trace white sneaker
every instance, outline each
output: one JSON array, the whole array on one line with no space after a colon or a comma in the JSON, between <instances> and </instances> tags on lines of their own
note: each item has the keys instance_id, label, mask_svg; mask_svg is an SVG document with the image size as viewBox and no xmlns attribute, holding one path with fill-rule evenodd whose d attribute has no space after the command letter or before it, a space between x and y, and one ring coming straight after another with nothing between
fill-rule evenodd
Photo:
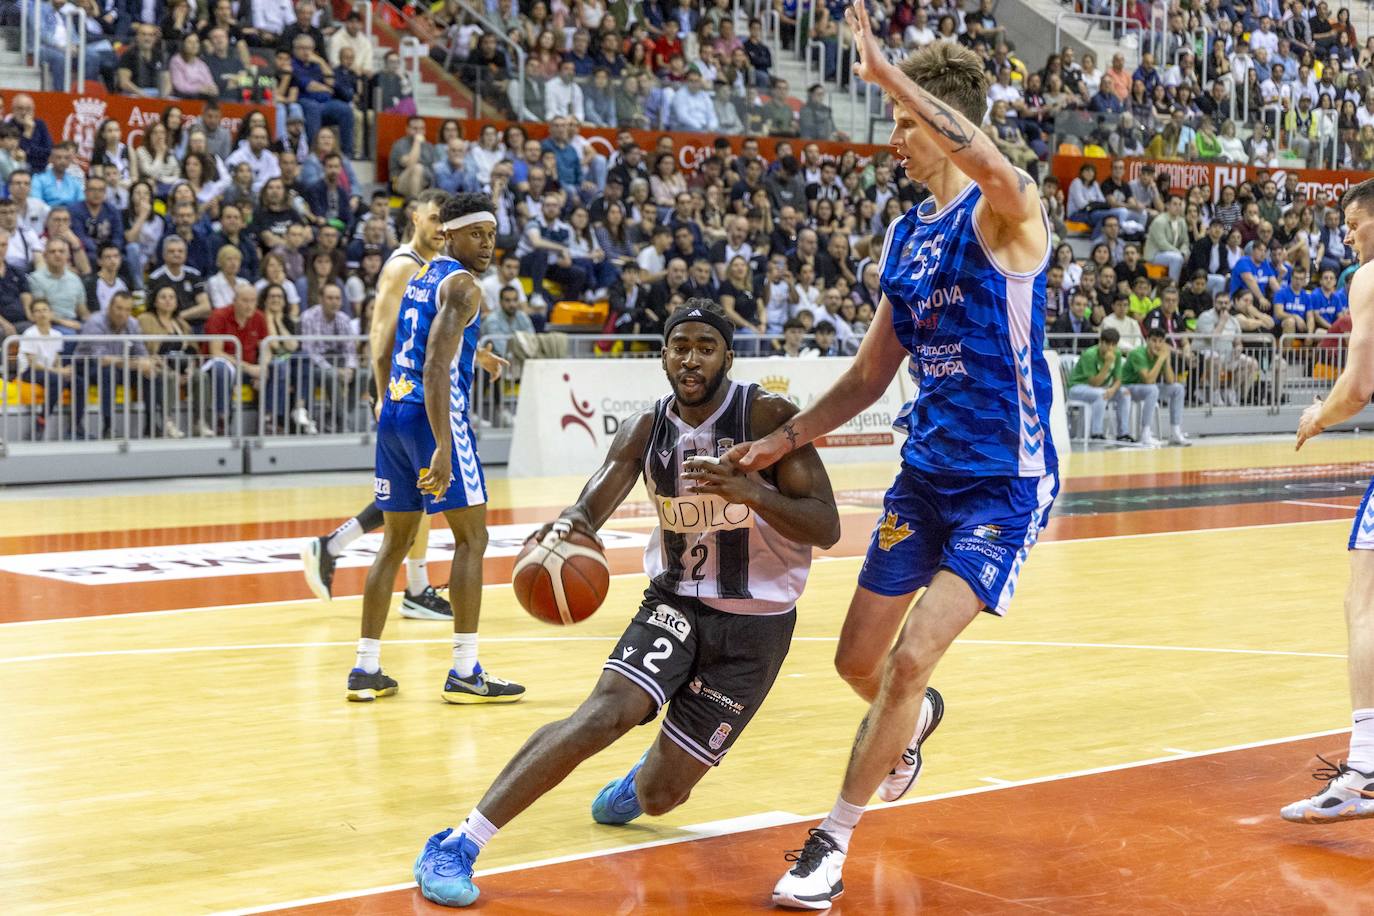
<instances>
[{"instance_id":1,"label":"white sneaker","mask_svg":"<svg viewBox=\"0 0 1374 916\"><path fill-rule=\"evenodd\" d=\"M1240 405L1240 401L1238 393L1235 389L1229 389L1225 392L1226 402L1227 406L1235 407Z\"/></svg>"},{"instance_id":2,"label":"white sneaker","mask_svg":"<svg viewBox=\"0 0 1374 916\"><path fill-rule=\"evenodd\" d=\"M534 293L528 299L531 309L538 311L546 311L548 306L547 301L543 295L539 293Z\"/></svg>"},{"instance_id":3,"label":"white sneaker","mask_svg":"<svg viewBox=\"0 0 1374 916\"><path fill-rule=\"evenodd\" d=\"M298 407L292 412L291 417L292 422L296 424L300 432L310 435L314 435L318 433L318 428L304 407Z\"/></svg>"},{"instance_id":4,"label":"white sneaker","mask_svg":"<svg viewBox=\"0 0 1374 916\"><path fill-rule=\"evenodd\" d=\"M1180 428L1175 428L1172 432L1169 439L1170 444L1185 447L1190 447L1193 443Z\"/></svg>"},{"instance_id":5,"label":"white sneaker","mask_svg":"<svg viewBox=\"0 0 1374 916\"><path fill-rule=\"evenodd\" d=\"M1158 448L1161 444L1155 437L1152 431L1148 428L1143 431L1138 445L1143 448Z\"/></svg>"},{"instance_id":6,"label":"white sneaker","mask_svg":"<svg viewBox=\"0 0 1374 916\"><path fill-rule=\"evenodd\" d=\"M1319 756L1325 767L1314 772L1314 778L1328 780L1324 789L1310 798L1293 803L1281 809L1281 817L1289 822L1315 824L1374 817L1374 773L1363 773L1344 764L1336 765Z\"/></svg>"},{"instance_id":7,"label":"white sneaker","mask_svg":"<svg viewBox=\"0 0 1374 916\"><path fill-rule=\"evenodd\" d=\"M196 437L214 437L216 433L213 427L203 419L196 420L194 428Z\"/></svg>"},{"instance_id":8,"label":"white sneaker","mask_svg":"<svg viewBox=\"0 0 1374 916\"><path fill-rule=\"evenodd\" d=\"M910 745L903 753L894 768L880 786L877 793L880 800L887 802L896 801L905 795L918 779L923 765L921 745L936 729L942 720L944 712L944 702L940 692L927 686L915 731Z\"/></svg>"},{"instance_id":9,"label":"white sneaker","mask_svg":"<svg viewBox=\"0 0 1374 916\"><path fill-rule=\"evenodd\" d=\"M186 436L173 420L167 419L164 424L163 431L166 438L175 439L181 439Z\"/></svg>"},{"instance_id":10,"label":"white sneaker","mask_svg":"<svg viewBox=\"0 0 1374 916\"><path fill-rule=\"evenodd\" d=\"M828 909L843 893L841 873L845 856L829 833L818 828L811 828L807 842L802 849L788 852L785 859L796 864L776 883L772 896L775 905L796 908L816 910Z\"/></svg>"}]
</instances>

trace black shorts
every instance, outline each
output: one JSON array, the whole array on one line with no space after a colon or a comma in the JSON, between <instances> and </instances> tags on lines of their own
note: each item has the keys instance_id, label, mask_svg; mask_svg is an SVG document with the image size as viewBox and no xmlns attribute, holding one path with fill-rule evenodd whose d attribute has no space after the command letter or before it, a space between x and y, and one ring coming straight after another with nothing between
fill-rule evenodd
<instances>
[{"instance_id":1,"label":"black shorts","mask_svg":"<svg viewBox=\"0 0 1374 916\"><path fill-rule=\"evenodd\" d=\"M669 705L662 731L692 757L711 767L719 763L764 701L787 655L796 619L795 609L777 615L745 615L717 611L695 599L661 591L653 585L646 592L641 606L603 668L620 674L644 690L656 705L643 724L653 720L660 706Z\"/></svg>"}]
</instances>

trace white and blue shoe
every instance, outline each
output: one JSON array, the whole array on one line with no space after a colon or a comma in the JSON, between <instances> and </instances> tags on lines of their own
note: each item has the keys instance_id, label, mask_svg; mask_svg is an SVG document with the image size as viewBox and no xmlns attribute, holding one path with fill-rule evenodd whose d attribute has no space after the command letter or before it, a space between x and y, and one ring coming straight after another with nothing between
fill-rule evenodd
<instances>
[{"instance_id":1,"label":"white and blue shoe","mask_svg":"<svg viewBox=\"0 0 1374 916\"><path fill-rule=\"evenodd\" d=\"M452 828L447 828L429 838L414 863L413 874L424 897L433 902L452 907L467 907L477 900L479 891L472 882L475 860L481 850L464 834L456 834L456 840Z\"/></svg>"},{"instance_id":2,"label":"white and blue shoe","mask_svg":"<svg viewBox=\"0 0 1374 916\"><path fill-rule=\"evenodd\" d=\"M610 782L600 791L593 801L591 808L593 819L598 823L609 825L623 825L639 817L643 812L637 798L636 777L647 757L647 751L624 777Z\"/></svg>"}]
</instances>

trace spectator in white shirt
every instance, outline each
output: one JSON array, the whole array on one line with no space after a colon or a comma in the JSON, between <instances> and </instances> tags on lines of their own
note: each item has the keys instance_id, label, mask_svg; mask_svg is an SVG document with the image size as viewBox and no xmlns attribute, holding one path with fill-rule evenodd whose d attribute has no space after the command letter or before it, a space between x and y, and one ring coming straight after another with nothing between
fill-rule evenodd
<instances>
[{"instance_id":1,"label":"spectator in white shirt","mask_svg":"<svg viewBox=\"0 0 1374 916\"><path fill-rule=\"evenodd\" d=\"M501 292L506 288L515 289L522 312L527 308L528 299L519 279L519 258L512 254L507 254L502 257L500 264L479 282L483 292L485 308L488 313L499 308Z\"/></svg>"},{"instance_id":2,"label":"spectator in white shirt","mask_svg":"<svg viewBox=\"0 0 1374 916\"><path fill-rule=\"evenodd\" d=\"M989 111L993 104L999 101L1005 101L1010 108L1020 103L1022 96L1020 90L1011 84L1011 68L1004 67L999 70L995 83L988 88ZM843 342L843 335L837 327L837 331Z\"/></svg>"},{"instance_id":3,"label":"spectator in white shirt","mask_svg":"<svg viewBox=\"0 0 1374 916\"><path fill-rule=\"evenodd\" d=\"M675 93L670 108L669 129L696 132L712 132L718 130L719 124L712 96L704 90L702 75L693 71L688 76L685 89Z\"/></svg>"},{"instance_id":4,"label":"spectator in white shirt","mask_svg":"<svg viewBox=\"0 0 1374 916\"><path fill-rule=\"evenodd\" d=\"M548 81L545 87L545 118L550 120L556 117L569 116L574 117L579 122L584 120L584 104L582 88L575 82L575 64L569 60L564 60L560 65L558 75Z\"/></svg>"},{"instance_id":5,"label":"spectator in white shirt","mask_svg":"<svg viewBox=\"0 0 1374 916\"><path fill-rule=\"evenodd\" d=\"M337 69L340 65L340 53L343 48L351 48L355 54L352 70L364 77L371 77L375 72L372 43L362 30L363 22L362 14L355 9L348 14L343 28L337 29L327 41L329 63Z\"/></svg>"},{"instance_id":6,"label":"spectator in white shirt","mask_svg":"<svg viewBox=\"0 0 1374 916\"><path fill-rule=\"evenodd\" d=\"M292 0L255 0L252 4L252 25L258 32L271 39L279 38L287 27L297 21ZM265 41L264 44L271 44L273 41Z\"/></svg>"},{"instance_id":7,"label":"spectator in white shirt","mask_svg":"<svg viewBox=\"0 0 1374 916\"><path fill-rule=\"evenodd\" d=\"M253 285L239 275L243 259L242 253L236 245L226 244L219 249L216 258L218 270L206 283L206 290L212 310L233 304L237 296L239 287L247 287L252 290Z\"/></svg>"},{"instance_id":8,"label":"spectator in white shirt","mask_svg":"<svg viewBox=\"0 0 1374 916\"><path fill-rule=\"evenodd\" d=\"M1251 50L1257 53L1262 49L1270 56L1276 55L1278 50L1278 35L1273 31L1271 19L1267 16L1262 16L1259 28L1251 33L1249 45Z\"/></svg>"},{"instance_id":9,"label":"spectator in white shirt","mask_svg":"<svg viewBox=\"0 0 1374 916\"><path fill-rule=\"evenodd\" d=\"M65 337L53 327L53 314L47 300L36 299L30 304L29 311L34 324L23 332L18 351L19 380L43 387L45 406L44 414L36 419L37 438L41 438L48 417L61 403L64 389L70 385L73 371L71 365L62 365L61 356Z\"/></svg>"},{"instance_id":10,"label":"spectator in white shirt","mask_svg":"<svg viewBox=\"0 0 1374 916\"><path fill-rule=\"evenodd\" d=\"M280 177L280 165L276 155L268 148L269 137L266 128L257 125L250 131L247 147L241 144L226 161L226 167L231 171L240 163L246 163L253 173L252 188L254 194L259 194L266 183L273 178Z\"/></svg>"},{"instance_id":11,"label":"spectator in white shirt","mask_svg":"<svg viewBox=\"0 0 1374 916\"><path fill-rule=\"evenodd\" d=\"M935 41L935 31L929 27L927 10L923 7L917 9L914 22L906 28L903 37L905 46L909 49L919 49Z\"/></svg>"}]
</instances>

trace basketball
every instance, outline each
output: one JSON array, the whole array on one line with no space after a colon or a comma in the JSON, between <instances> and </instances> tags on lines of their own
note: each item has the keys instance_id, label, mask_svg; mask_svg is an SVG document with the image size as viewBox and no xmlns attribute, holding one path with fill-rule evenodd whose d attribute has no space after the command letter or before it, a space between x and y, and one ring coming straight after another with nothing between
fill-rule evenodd
<instances>
[{"instance_id":1,"label":"basketball","mask_svg":"<svg viewBox=\"0 0 1374 916\"><path fill-rule=\"evenodd\" d=\"M569 625L583 620L592 615L604 601L609 587L610 569L602 549L595 540L577 531L571 531L562 541L547 537L543 543L530 542L520 553L513 569L512 582L516 597L523 608L533 616L550 624Z\"/></svg>"}]
</instances>

